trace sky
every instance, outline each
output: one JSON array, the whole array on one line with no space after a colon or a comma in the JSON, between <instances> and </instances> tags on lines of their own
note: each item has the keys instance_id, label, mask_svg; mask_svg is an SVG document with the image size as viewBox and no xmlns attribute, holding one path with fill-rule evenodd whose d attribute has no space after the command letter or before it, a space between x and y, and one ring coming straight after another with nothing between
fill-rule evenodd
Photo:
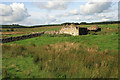
<instances>
[{"instance_id":1,"label":"sky","mask_svg":"<svg viewBox=\"0 0 120 80\"><path fill-rule=\"evenodd\" d=\"M35 1L28 1L28 2L23 0L22 2L18 1L18 2L16 1L8 0L8 2L1 2L0 0L0 24L12 24L29 25L37 25L54 24L60 24L66 22L79 22L77 23L84 22L92 22L109 21L117 21L118 19L118 1L102 0L85 0L84 2L79 0L47 0L41 1L43 0Z\"/></svg>"}]
</instances>

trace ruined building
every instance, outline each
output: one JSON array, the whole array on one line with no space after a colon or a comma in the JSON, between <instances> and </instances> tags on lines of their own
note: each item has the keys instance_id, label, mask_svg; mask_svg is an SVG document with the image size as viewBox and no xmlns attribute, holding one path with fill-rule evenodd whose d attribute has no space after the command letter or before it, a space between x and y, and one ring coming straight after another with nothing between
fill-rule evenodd
<instances>
[{"instance_id":1,"label":"ruined building","mask_svg":"<svg viewBox=\"0 0 120 80\"><path fill-rule=\"evenodd\" d=\"M98 27L98 25L92 25L92 26L87 28L89 32L90 31L93 31L98 32L96 31L101 31L101 28Z\"/></svg>"},{"instance_id":2,"label":"ruined building","mask_svg":"<svg viewBox=\"0 0 120 80\"><path fill-rule=\"evenodd\" d=\"M100 29L97 25L94 25L90 27L86 28L87 27L77 27L76 25L72 24L71 25L67 25L63 26L61 30L60 29L59 34L64 34L62 33L68 34L75 35L73 36L82 35L87 35L88 33L88 31L95 31L93 32L101 31L101 27Z\"/></svg>"},{"instance_id":3,"label":"ruined building","mask_svg":"<svg viewBox=\"0 0 120 80\"><path fill-rule=\"evenodd\" d=\"M66 34L70 34L75 36L78 35L86 35L88 31L87 28L81 27L77 27L76 25L72 24L70 26L66 25L62 27L62 29L58 32L61 34L65 33Z\"/></svg>"},{"instance_id":4,"label":"ruined building","mask_svg":"<svg viewBox=\"0 0 120 80\"><path fill-rule=\"evenodd\" d=\"M44 34L69 34L74 36L81 35L86 35L90 32L88 31L95 31L93 32L101 31L101 27L100 29L97 25L93 25L90 27L78 27L74 24L70 24L72 25L65 25L58 31L45 31Z\"/></svg>"}]
</instances>

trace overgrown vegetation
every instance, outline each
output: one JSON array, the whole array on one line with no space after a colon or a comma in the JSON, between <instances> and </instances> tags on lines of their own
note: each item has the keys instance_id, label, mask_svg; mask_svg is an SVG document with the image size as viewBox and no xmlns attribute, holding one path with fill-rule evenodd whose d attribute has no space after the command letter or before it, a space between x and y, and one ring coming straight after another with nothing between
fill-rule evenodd
<instances>
[{"instance_id":1,"label":"overgrown vegetation","mask_svg":"<svg viewBox=\"0 0 120 80\"><path fill-rule=\"evenodd\" d=\"M107 25L97 25L102 28L101 30L103 31L99 32L90 32L90 34L86 35L77 36L73 36L66 34L57 35L53 34L45 34L40 37L33 38L24 40L18 41L2 44L2 59L3 63L2 67L3 73L3 78L118 78L118 49L119 51L118 44L118 24L111 24ZM14 29L14 32L18 31L29 32L49 31L52 30L58 30L62 27L54 26L52 27L45 27L30 29L20 28L22 29ZM89 27L92 25L78 25L81 27ZM12 35L7 35L10 36L16 36L20 34L14 34Z\"/></svg>"},{"instance_id":2,"label":"overgrown vegetation","mask_svg":"<svg viewBox=\"0 0 120 80\"><path fill-rule=\"evenodd\" d=\"M117 59L118 54L113 55L109 55L111 54L111 52L117 53L117 50L107 50L99 51L99 47L98 46L88 47L85 45L81 45L83 44L64 42L66 43L62 43L52 44L43 46L39 46L31 45L33 46L17 45L13 44L9 45L3 45L3 78L20 78L22 77L27 78L31 77L31 78L36 77L45 78L43 77L60 78L117 78L118 74L118 57ZM6 63L7 61L7 65Z\"/></svg>"}]
</instances>

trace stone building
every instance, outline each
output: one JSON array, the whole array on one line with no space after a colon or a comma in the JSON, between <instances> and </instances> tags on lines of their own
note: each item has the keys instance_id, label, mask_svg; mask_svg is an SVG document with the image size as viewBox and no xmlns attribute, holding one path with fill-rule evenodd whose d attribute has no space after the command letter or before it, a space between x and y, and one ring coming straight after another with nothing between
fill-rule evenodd
<instances>
[{"instance_id":1,"label":"stone building","mask_svg":"<svg viewBox=\"0 0 120 80\"><path fill-rule=\"evenodd\" d=\"M87 32L87 28L81 27L77 27L76 25L72 24L68 26L68 25L62 27L62 29L58 32L61 34L65 33L66 34L70 34L74 36L79 35L86 35L88 31Z\"/></svg>"},{"instance_id":2,"label":"stone building","mask_svg":"<svg viewBox=\"0 0 120 80\"><path fill-rule=\"evenodd\" d=\"M93 31L98 32L96 31L101 31L101 28L98 27L98 25L94 25L92 26L87 28L89 32L90 31Z\"/></svg>"}]
</instances>

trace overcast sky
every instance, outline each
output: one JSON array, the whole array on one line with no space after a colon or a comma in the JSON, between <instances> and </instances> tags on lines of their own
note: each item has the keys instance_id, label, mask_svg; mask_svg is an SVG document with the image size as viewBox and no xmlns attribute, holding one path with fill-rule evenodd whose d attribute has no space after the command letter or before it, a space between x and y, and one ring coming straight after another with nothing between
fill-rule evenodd
<instances>
[{"instance_id":1,"label":"overcast sky","mask_svg":"<svg viewBox=\"0 0 120 80\"><path fill-rule=\"evenodd\" d=\"M51 0L49 1L47 0L43 2L44 1L36 2L11 2L10 1L8 2L0 2L0 24L11 24L15 23L23 25L33 25L50 24L58 24L66 22L79 22L77 23L84 22L90 22L107 21L117 21L118 19L118 2L105 0L86 0L85 2L72 0L66 0L68 1L62 0Z\"/></svg>"}]
</instances>

